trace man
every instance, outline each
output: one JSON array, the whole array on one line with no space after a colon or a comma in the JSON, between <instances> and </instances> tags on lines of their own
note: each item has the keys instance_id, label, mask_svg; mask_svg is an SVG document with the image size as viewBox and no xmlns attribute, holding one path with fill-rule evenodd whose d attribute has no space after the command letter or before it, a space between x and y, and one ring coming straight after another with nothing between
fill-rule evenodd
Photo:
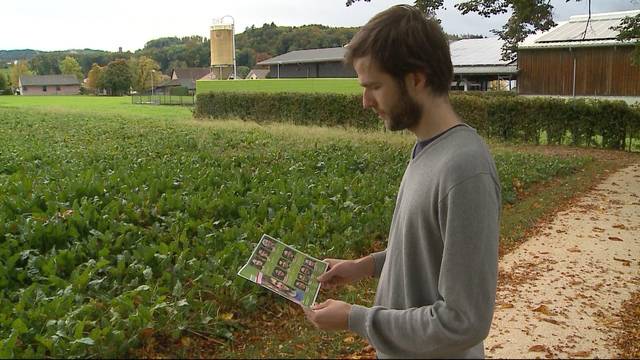
<instances>
[{"instance_id":1,"label":"man","mask_svg":"<svg viewBox=\"0 0 640 360\"><path fill-rule=\"evenodd\" d=\"M331 269L317 279L326 286L342 284L373 276L379 278L374 307L369 308L330 299L304 311L314 325L323 330L350 330L364 337L376 349L378 358L435 357L484 357L483 340L488 334L493 314L497 274L497 252L501 203L499 181L493 160L485 144L475 130L462 123L452 108L447 95L453 74L447 39L436 21L427 18L413 6L399 5L382 12L370 20L353 39L347 49L346 61L354 66L363 90L363 107L374 109L390 131L406 129L417 135L417 142L401 183L393 216L386 250L355 260L328 259Z\"/></svg>"}]
</instances>

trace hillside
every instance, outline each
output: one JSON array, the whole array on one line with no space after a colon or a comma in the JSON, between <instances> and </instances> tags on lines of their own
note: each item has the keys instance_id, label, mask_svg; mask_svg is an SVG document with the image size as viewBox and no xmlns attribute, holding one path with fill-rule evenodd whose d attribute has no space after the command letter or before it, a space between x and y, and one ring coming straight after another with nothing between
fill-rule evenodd
<instances>
[{"instance_id":1,"label":"hillside","mask_svg":"<svg viewBox=\"0 0 640 360\"><path fill-rule=\"evenodd\" d=\"M129 58L133 56L148 56L158 63L162 72L168 75L173 68L196 67L208 67L210 63L210 39L199 36L188 36L186 37L164 37L148 41L143 48L135 51L122 53L88 49L45 52L34 50L0 50L0 60L4 63L18 59L28 59L31 70L38 74L59 74L58 62L66 56L76 57L86 76L93 62L103 66L117 58ZM238 67L253 67L256 63L271 57L283 54L289 51L342 46L348 43L359 29L358 27L331 27L317 24L298 26L281 26L271 23L259 27L251 26L236 35L236 58ZM452 40L463 38L478 37L477 35L447 35Z\"/></svg>"}]
</instances>

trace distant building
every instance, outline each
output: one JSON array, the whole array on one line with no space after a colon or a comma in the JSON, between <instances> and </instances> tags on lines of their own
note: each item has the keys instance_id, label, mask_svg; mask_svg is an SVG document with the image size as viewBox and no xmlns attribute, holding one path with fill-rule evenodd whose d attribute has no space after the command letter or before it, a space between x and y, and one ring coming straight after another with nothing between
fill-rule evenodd
<instances>
[{"instance_id":1,"label":"distant building","mask_svg":"<svg viewBox=\"0 0 640 360\"><path fill-rule=\"evenodd\" d=\"M615 39L619 33L611 28L619 25L624 17L638 15L640 11L632 11L596 14L575 16L570 17L569 21L560 23L549 31L529 37L518 48L518 66L519 70L518 93L528 95L600 96L640 96L640 66L633 66L630 61L634 42L622 42Z\"/></svg>"},{"instance_id":2,"label":"distant building","mask_svg":"<svg viewBox=\"0 0 640 360\"><path fill-rule=\"evenodd\" d=\"M450 50L454 73L454 77L452 85L452 89L468 91L469 90L479 90L484 91L489 90L489 84L493 81L501 82L506 81L506 88L500 90L511 90L511 85L518 76L518 72L516 61L506 61L501 59L501 49L503 45L503 41L496 37L491 38L465 39L456 41L450 44Z\"/></svg>"},{"instance_id":3,"label":"distant building","mask_svg":"<svg viewBox=\"0 0 640 360\"><path fill-rule=\"evenodd\" d=\"M199 67L197 68L194 67L190 68L183 68L173 69L171 73L171 80L180 79L186 79L199 80L212 73L211 69L207 67Z\"/></svg>"},{"instance_id":4,"label":"distant building","mask_svg":"<svg viewBox=\"0 0 640 360\"><path fill-rule=\"evenodd\" d=\"M256 64L262 66L269 66L270 70L269 74L269 78L348 78L356 77L356 73L351 66L344 65L343 61L346 49L342 47L330 48L303 50L294 51L265 60Z\"/></svg>"},{"instance_id":5,"label":"distant building","mask_svg":"<svg viewBox=\"0 0 640 360\"><path fill-rule=\"evenodd\" d=\"M18 92L22 95L76 95L80 93L80 81L73 75L24 75L19 77Z\"/></svg>"},{"instance_id":6,"label":"distant building","mask_svg":"<svg viewBox=\"0 0 640 360\"><path fill-rule=\"evenodd\" d=\"M514 62L508 62L500 59L502 42L497 38L490 38L486 39L468 39L460 40L450 44L452 61L454 66L454 81L451 87L463 90L488 90L490 81L501 80L515 80L517 76L517 67ZM343 63L347 48L341 47L293 51L258 63L257 65L270 67L269 78L332 78L357 77L356 73L352 67Z\"/></svg>"},{"instance_id":7,"label":"distant building","mask_svg":"<svg viewBox=\"0 0 640 360\"><path fill-rule=\"evenodd\" d=\"M268 69L251 69L247 76L244 78L250 80L262 79L266 79L271 70Z\"/></svg>"},{"instance_id":8,"label":"distant building","mask_svg":"<svg viewBox=\"0 0 640 360\"><path fill-rule=\"evenodd\" d=\"M180 69L173 69L171 73L171 79L168 81L159 85L154 88L155 93L160 94L170 94L172 88L185 87L190 95L194 94L196 89L196 80L209 80L214 79L217 77L212 73L210 68L182 68Z\"/></svg>"}]
</instances>

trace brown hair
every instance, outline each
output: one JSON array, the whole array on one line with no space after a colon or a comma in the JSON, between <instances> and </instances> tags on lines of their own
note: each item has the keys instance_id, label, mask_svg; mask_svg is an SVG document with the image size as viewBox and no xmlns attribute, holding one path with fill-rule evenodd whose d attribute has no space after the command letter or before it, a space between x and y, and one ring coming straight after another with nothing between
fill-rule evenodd
<instances>
[{"instance_id":1,"label":"brown hair","mask_svg":"<svg viewBox=\"0 0 640 360\"><path fill-rule=\"evenodd\" d=\"M404 78L408 73L417 72L422 72L426 74L428 87L437 95L444 95L448 94L453 74L453 70L448 41L438 22L428 17L415 7L407 5L396 5L376 15L367 22L354 37L347 47L345 62L353 66L355 59L368 56L384 71L396 79L400 84L404 84Z\"/></svg>"}]
</instances>

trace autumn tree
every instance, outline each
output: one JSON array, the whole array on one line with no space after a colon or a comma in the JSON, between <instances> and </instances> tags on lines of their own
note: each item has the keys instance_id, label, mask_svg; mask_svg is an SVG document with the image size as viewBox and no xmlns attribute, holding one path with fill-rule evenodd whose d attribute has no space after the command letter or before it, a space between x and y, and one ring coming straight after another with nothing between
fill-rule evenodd
<instances>
[{"instance_id":1,"label":"autumn tree","mask_svg":"<svg viewBox=\"0 0 640 360\"><path fill-rule=\"evenodd\" d=\"M10 75L10 80L14 87L18 87L19 82L19 78L24 75L32 75L33 73L29 70L27 61L21 60L11 66Z\"/></svg>"},{"instance_id":2,"label":"autumn tree","mask_svg":"<svg viewBox=\"0 0 640 360\"><path fill-rule=\"evenodd\" d=\"M60 70L62 74L66 74L73 75L81 82L83 81L84 77L81 66L75 58L70 56L66 56L63 60L60 61L59 66Z\"/></svg>"},{"instance_id":3,"label":"autumn tree","mask_svg":"<svg viewBox=\"0 0 640 360\"><path fill-rule=\"evenodd\" d=\"M99 90L104 88L103 81L104 68L100 66L96 63L94 63L91 68L91 69L88 73L86 87L91 91L96 92Z\"/></svg>"},{"instance_id":4,"label":"autumn tree","mask_svg":"<svg viewBox=\"0 0 640 360\"><path fill-rule=\"evenodd\" d=\"M157 86L160 80L160 67L158 63L149 57L143 56L131 58L128 63L132 78L132 88L138 92L143 92L151 89L152 85Z\"/></svg>"}]
</instances>

